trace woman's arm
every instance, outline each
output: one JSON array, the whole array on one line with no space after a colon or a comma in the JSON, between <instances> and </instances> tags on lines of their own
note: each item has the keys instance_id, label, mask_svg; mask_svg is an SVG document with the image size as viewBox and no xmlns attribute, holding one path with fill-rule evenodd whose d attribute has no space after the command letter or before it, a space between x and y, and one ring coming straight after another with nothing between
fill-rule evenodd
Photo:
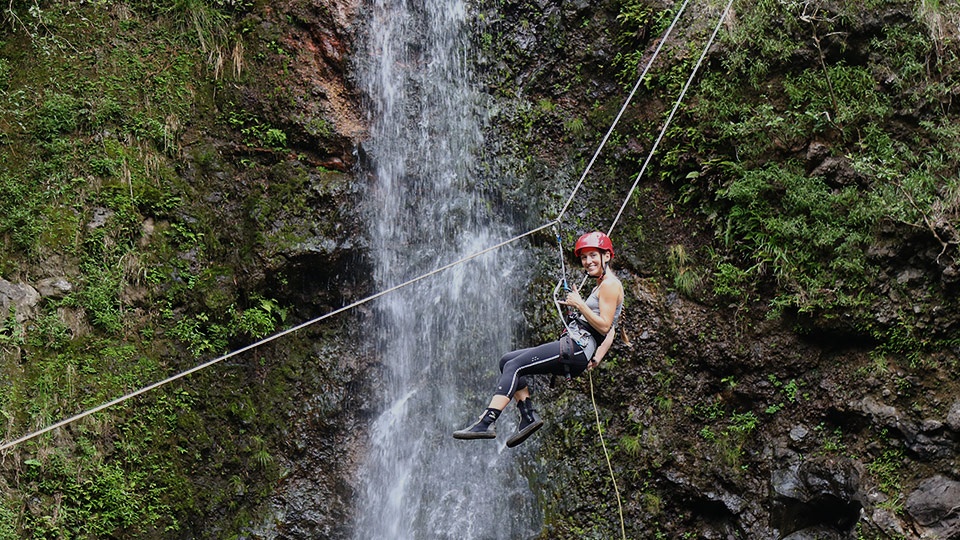
<instances>
[{"instance_id":1,"label":"woman's arm","mask_svg":"<svg viewBox=\"0 0 960 540\"><path fill-rule=\"evenodd\" d=\"M582 314L589 324L601 334L609 333L613 325L616 309L622 298L622 288L619 281L615 279L601 281L598 293L600 315L593 312L586 304L578 292L574 290L569 293L564 304L575 307Z\"/></svg>"},{"instance_id":2,"label":"woman's arm","mask_svg":"<svg viewBox=\"0 0 960 540\"><path fill-rule=\"evenodd\" d=\"M591 369L599 364L611 347L616 335L616 328L611 328L602 343L598 347L590 363L588 363L588 369Z\"/></svg>"}]
</instances>

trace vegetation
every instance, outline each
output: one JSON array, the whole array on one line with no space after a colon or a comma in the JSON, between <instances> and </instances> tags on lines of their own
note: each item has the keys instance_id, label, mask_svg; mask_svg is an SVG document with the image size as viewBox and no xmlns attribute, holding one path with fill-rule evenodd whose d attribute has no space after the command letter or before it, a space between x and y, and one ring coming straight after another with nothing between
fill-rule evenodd
<instances>
[{"instance_id":1,"label":"vegetation","mask_svg":"<svg viewBox=\"0 0 960 540\"><path fill-rule=\"evenodd\" d=\"M735 10L662 143L618 228L618 262L665 297L665 306L651 301L634 329L646 335L613 370L594 375L612 388L606 402L621 469L617 476L639 500L668 499L677 488L688 498L697 485L737 485L751 466L771 467L758 446L791 430L798 418L819 428L790 435L818 454L863 462L866 476L880 485L894 514L902 515L904 467L925 467L903 450L903 439L877 442L877 436L823 404L831 393L854 402L878 387L894 394L899 410L931 414L919 388L932 392L956 368L954 331L958 289L960 200L960 124L952 90L960 74L960 8L943 2L763 0L735 3ZM547 185L562 194L573 185L598 142L673 12L652 10L648 3L625 0L604 20L609 33L593 37L594 46L612 51L608 65L592 66L590 54L575 49L583 35L570 29L561 51L569 70L619 85L605 93L590 85L556 86L548 74L529 69L516 78L490 76L506 103L501 110L535 110L536 90L548 95L556 106L548 113L504 117L507 124L520 126L515 146L533 171L541 164L533 157L549 147L560 164L548 170L570 180ZM577 213L564 228L574 231L607 223L637 172L710 31L705 16L692 23L687 18L656 63L639 99L628 111L578 196ZM669 501L629 509L650 528L637 537L697 536L698 518L671 507L669 522L654 509ZM549 508L550 538L577 538L585 522L564 517L573 507ZM782 342L760 328L789 328L810 351L771 351L764 348ZM822 365L817 355L833 359L832 347L847 351L851 365ZM490 46L511 50L514 66L529 60L506 39L493 39ZM717 509L716 522L729 518L714 499L692 503ZM565 138L551 145L552 125L566 126ZM705 305L726 321L694 313ZM795 355L796 362L783 367L775 361ZM529 57L547 52L530 47ZM821 379L838 387L819 387Z\"/></svg>"},{"instance_id":2,"label":"vegetation","mask_svg":"<svg viewBox=\"0 0 960 540\"><path fill-rule=\"evenodd\" d=\"M37 318L21 324L14 309L0 321L0 411L3 415L2 438L8 440L157 381L195 363L272 333L287 323L288 308L274 298L246 288L238 272L255 243L268 241L265 236L245 237L246 217L228 218L232 206L210 207L204 186L191 178L213 172L227 176L234 166L204 148L195 133L211 130L234 137L253 152L286 153L291 140L283 130L219 97L226 94L225 81L244 82L246 68L273 63L277 55L245 26L244 17L254 3L240 0L178 0L67 2L16 0L5 4L0 29L0 277L16 282L63 275L73 289L42 300ZM259 503L282 472L271 455L279 420L268 412L254 422L250 411L274 408L264 404L285 398L287 378L258 374L263 390L238 383L227 397L214 388L195 391L177 384L17 447L3 462L0 538L166 537L192 531L192 516L216 511L222 530L238 531L249 524L248 508ZM197 473L234 480L221 491L201 491L196 484ZM227 404L211 410L200 404L211 397ZM212 436L225 454L208 456ZM222 430L241 416L248 428ZM220 374L226 380L248 377L250 373ZM243 42L258 58L245 59Z\"/></svg>"},{"instance_id":3,"label":"vegetation","mask_svg":"<svg viewBox=\"0 0 960 540\"><path fill-rule=\"evenodd\" d=\"M854 315L858 326L885 344L912 323L907 317L886 328L876 326L873 315L882 299L879 273L883 260L870 259L868 247L881 244L892 229L940 248L933 264L945 267L958 263L953 221L958 212L956 171L960 158L955 121L940 85L956 77L954 37L931 39L922 23L884 27L866 44L844 41L860 3L840 4L833 13L817 2L763 2L741 13L736 30L725 38L728 46L721 69L706 71L681 123L700 126L695 132L676 127L664 167L683 203L707 217L714 228L715 241L711 247L713 292L729 299L768 296L773 317L785 309L823 319ZM806 43L813 43L818 61L812 64L790 61ZM866 57L859 65L843 58L857 58L859 47L887 50L892 54ZM904 119L917 125L905 138L900 131ZM876 9L892 9L898 2L878 3Z\"/></svg>"},{"instance_id":4,"label":"vegetation","mask_svg":"<svg viewBox=\"0 0 960 540\"><path fill-rule=\"evenodd\" d=\"M914 374L955 366L957 340L936 318L956 310L960 201L960 123L953 102L958 76L958 8L948 2L760 0L741 3L695 83L618 231L618 263L675 302L677 312L649 314L659 324L627 356L616 350L597 376L606 438L617 455L616 476L632 495L633 534L668 538L696 537L698 515L670 505L697 481L657 474L684 459L731 486L759 459L759 437L788 430L820 394L850 391L810 366L769 366L749 347L765 318L834 347L864 347L868 361L843 368L904 398L900 408L923 407ZM276 164L305 150L298 140L331 136L332 124L320 118L287 123L269 107L250 109L240 86L260 83L277 109L291 105L280 78L289 77L293 55L277 32L249 16L255 3L242 0L5 1L0 30L0 277L21 283L62 272L74 288L43 300L27 323L15 310L0 314L0 408L4 440L135 389L288 325L293 308L245 271L277 253L266 245L296 245L303 233L296 221L309 207L306 166ZM174 385L21 446L4 458L1 477L0 538L173 537L214 529L235 536L255 522L254 512L285 472L276 451L286 421L275 411L301 369L289 363L274 371L246 363L188 385ZM614 117L648 50L674 13L630 0L549 14L538 3L494 1L484 7L476 38L482 57L477 66L497 104L489 138L499 157L477 181L503 197L503 206L552 218ZM679 31L598 161L563 228L568 244L579 230L608 223L653 140L705 37L706 28L691 23ZM550 538L602 537L615 528L608 475L600 460L569 457L600 455L597 433L577 414L590 406L580 394L555 400L564 417L543 456L576 481L567 496L543 503ZM810 418L816 454L860 459L896 514L911 454L893 441L860 430L859 422ZM666 318L686 316L699 325L690 303L722 310L737 338L723 342L709 325L691 330ZM897 14L865 29L863 9ZM600 500L585 516L574 511Z\"/></svg>"}]
</instances>

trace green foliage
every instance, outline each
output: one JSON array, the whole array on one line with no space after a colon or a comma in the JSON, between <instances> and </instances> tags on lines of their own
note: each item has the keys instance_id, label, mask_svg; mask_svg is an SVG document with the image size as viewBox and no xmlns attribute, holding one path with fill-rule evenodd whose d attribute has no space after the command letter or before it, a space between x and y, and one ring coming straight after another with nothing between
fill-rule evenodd
<instances>
[{"instance_id":1,"label":"green foliage","mask_svg":"<svg viewBox=\"0 0 960 540\"><path fill-rule=\"evenodd\" d=\"M4 58L0 58L0 91L4 91L7 90L9 84L11 68L10 64L8 60Z\"/></svg>"},{"instance_id":2,"label":"green foliage","mask_svg":"<svg viewBox=\"0 0 960 540\"><path fill-rule=\"evenodd\" d=\"M54 351L60 351L67 347L72 336L70 331L60 315L55 309L42 315L36 320L34 329L31 333L27 342L33 347L48 349Z\"/></svg>"},{"instance_id":3,"label":"green foliage","mask_svg":"<svg viewBox=\"0 0 960 540\"><path fill-rule=\"evenodd\" d=\"M241 132L245 137L243 142L249 146L270 148L276 151L281 151L286 148L287 136L282 130L271 127L244 110L230 110L225 117L227 124Z\"/></svg>"},{"instance_id":4,"label":"green foliage","mask_svg":"<svg viewBox=\"0 0 960 540\"><path fill-rule=\"evenodd\" d=\"M670 270L673 274L673 283L676 290L685 296L692 297L692 296L701 283L702 279L699 274L692 266L692 262L684 247L678 244L669 246L667 259Z\"/></svg>"},{"instance_id":5,"label":"green foliage","mask_svg":"<svg viewBox=\"0 0 960 540\"><path fill-rule=\"evenodd\" d=\"M625 435L619 439L619 447L629 455L635 457L641 454L643 449L641 437L637 435Z\"/></svg>"},{"instance_id":6,"label":"green foliage","mask_svg":"<svg viewBox=\"0 0 960 540\"><path fill-rule=\"evenodd\" d=\"M789 116L799 130L806 133L819 133L831 128L841 130L846 138L852 139L856 136L856 127L883 119L891 113L888 97L879 90L871 72L861 67L852 67L841 64L827 66L825 71L813 69L807 70L794 77L787 77L784 82L784 88L790 100L791 108L796 113ZM852 133L847 127L853 127Z\"/></svg>"},{"instance_id":7,"label":"green foliage","mask_svg":"<svg viewBox=\"0 0 960 540\"><path fill-rule=\"evenodd\" d=\"M38 318L25 326L4 312L0 321L0 412L6 439L161 379L187 362L158 327L168 322L193 351L222 351L230 342L268 334L285 321L286 310L274 300L259 297L241 298L232 279L208 260L220 241L207 224L213 220L193 203L195 185L183 183L179 169L187 166L181 137L187 126L206 126L224 50L229 40L237 40L232 15L252 7L252 2L236 0L160 0L63 3L17 0L4 7L0 56L0 272L29 280L37 279L37 267L67 270L74 289L64 300L43 299ZM263 497L261 483L272 485L278 469L269 447L275 439L257 400L248 403L245 430L259 437L237 443L222 435L216 442L227 457L202 457L194 446L210 434L193 408L194 395L172 391L138 397L136 414L119 406L77 423L58 436L56 448L44 437L20 447L23 469L9 468L4 476L5 497L0 512L0 538L134 538L184 535L179 520L216 508L227 522L241 497ZM223 501L202 493L186 479L198 470L222 468L246 481L247 491ZM242 126L253 143L281 150L288 144L286 133L261 122ZM214 152L205 167L222 166ZM175 314L164 320L154 305ZM316 132L332 129L324 123L313 123Z\"/></svg>"},{"instance_id":8,"label":"green foliage","mask_svg":"<svg viewBox=\"0 0 960 540\"><path fill-rule=\"evenodd\" d=\"M826 452L833 453L841 453L846 451L846 445L843 441L843 433L840 427L835 427L833 431L827 432L825 425L821 423L816 427L816 431L820 434L823 439L822 449Z\"/></svg>"},{"instance_id":9,"label":"green foliage","mask_svg":"<svg viewBox=\"0 0 960 540\"><path fill-rule=\"evenodd\" d=\"M787 404L794 404L798 402L801 397L810 397L805 394L801 395L800 390L804 383L793 379L785 383L779 380L773 373L768 376L769 382L776 388L781 395L781 401L768 406L765 412L769 414L775 414L787 406Z\"/></svg>"},{"instance_id":10,"label":"green foliage","mask_svg":"<svg viewBox=\"0 0 960 540\"><path fill-rule=\"evenodd\" d=\"M119 297L123 284L123 280L116 266L104 267L87 263L85 270L85 281L78 292L72 297L76 305L83 307L93 324L108 332L119 332L122 328L122 315Z\"/></svg>"},{"instance_id":11,"label":"green foliage","mask_svg":"<svg viewBox=\"0 0 960 540\"><path fill-rule=\"evenodd\" d=\"M653 18L653 10L644 2L637 0L624 0L616 19L620 26L617 36L617 43L623 51L617 53L613 63L620 69L618 76L622 84L632 86L640 73L640 63L643 58L644 48L642 44L646 37Z\"/></svg>"},{"instance_id":12,"label":"green foliage","mask_svg":"<svg viewBox=\"0 0 960 540\"><path fill-rule=\"evenodd\" d=\"M5 499L1 505L0 503L0 539L5 540L13 540L18 538L17 529L16 530L17 511L13 508L11 508L12 501Z\"/></svg>"},{"instance_id":13,"label":"green foliage","mask_svg":"<svg viewBox=\"0 0 960 540\"><path fill-rule=\"evenodd\" d=\"M867 470L874 478L878 483L880 490L889 495L894 496L898 495L901 491L901 470L903 466L903 452L899 449L888 449L867 465Z\"/></svg>"},{"instance_id":14,"label":"green foliage","mask_svg":"<svg viewBox=\"0 0 960 540\"><path fill-rule=\"evenodd\" d=\"M910 321L899 322L900 330L877 328L864 308L876 299L878 269L863 254L876 239L880 224L891 222L930 232L930 239L943 245L938 262L956 257L956 246L943 238L955 236L955 226L938 232L930 224L955 223L960 210L956 169L960 160L960 129L943 101L945 80L955 77L955 64L932 61L935 56L956 57L956 51L927 35L920 24L887 25L871 45L890 54L872 55L862 66L824 58L822 47L842 47L843 27L862 6L854 2L833 3L827 11L812 11L807 3L762 0L739 12L737 23L724 38L732 42L722 59L725 69L705 72L688 109L689 119L671 130L664 160L668 166L695 169L684 177L675 173L666 177L679 184L682 204L692 204L715 225L716 241L712 253L714 294L734 301L761 296L769 298L774 317L785 307L832 318L840 310L863 317L862 326L898 355L926 348L922 341L908 339ZM812 176L809 171L815 164L802 161L811 141L823 141L830 159L853 168L857 177ZM904 136L893 105L895 99L918 113L920 128ZM790 61L802 50L825 60L812 65ZM699 156L700 165L689 164L690 156Z\"/></svg>"},{"instance_id":15,"label":"green foliage","mask_svg":"<svg viewBox=\"0 0 960 540\"><path fill-rule=\"evenodd\" d=\"M806 176L796 163L787 162L753 170L736 167L731 171L736 175L718 194L718 200L729 204L728 216L717 231L726 248L746 259L749 265L739 270L728 265L720 268L723 279L714 290L736 290L729 282L742 283L746 278L775 277L782 288L772 304L777 307L792 306L800 311L837 305L856 305L867 278L864 249L871 237L872 228L879 215L879 209L859 197L855 189L832 190L819 178Z\"/></svg>"},{"instance_id":16,"label":"green foliage","mask_svg":"<svg viewBox=\"0 0 960 540\"><path fill-rule=\"evenodd\" d=\"M79 102L73 95L58 93L52 93L41 105L35 117L34 134L39 138L45 140L52 140L55 136L73 131L78 127L81 111Z\"/></svg>"},{"instance_id":17,"label":"green foliage","mask_svg":"<svg viewBox=\"0 0 960 540\"><path fill-rule=\"evenodd\" d=\"M123 451L106 456L86 434L87 428L81 427L74 454L59 450L43 457L27 459L24 464L23 480L36 487L32 495L39 504L36 511L13 516L8 523L9 529L30 531L34 538L140 536L158 531L175 532L180 526L172 512L173 495L186 487L175 478L168 462L150 450L149 445L162 443L170 427L175 427L177 417L188 413L189 401L178 399L175 403L160 399L135 420L116 426L115 446Z\"/></svg>"},{"instance_id":18,"label":"green foliage","mask_svg":"<svg viewBox=\"0 0 960 540\"><path fill-rule=\"evenodd\" d=\"M287 309L281 307L277 301L260 297L254 297L252 306L241 310L231 304L222 318L205 312L177 317L171 312L167 311L166 318L168 325L166 331L167 335L185 344L194 356L199 357L210 354L219 354L225 352L232 339L260 339L274 332L286 319Z\"/></svg>"},{"instance_id":19,"label":"green foliage","mask_svg":"<svg viewBox=\"0 0 960 540\"><path fill-rule=\"evenodd\" d=\"M0 350L4 347L19 347L25 343L24 330L23 326L16 320L16 312L13 306L11 306L6 316L0 324Z\"/></svg>"},{"instance_id":20,"label":"green foliage","mask_svg":"<svg viewBox=\"0 0 960 540\"><path fill-rule=\"evenodd\" d=\"M760 419L753 411L731 412L729 416L720 400L716 399L710 399L699 403L690 409L694 419L704 424L698 431L699 437L709 444L716 452L721 461L729 467L739 467L741 462L743 448L760 425Z\"/></svg>"},{"instance_id":21,"label":"green foliage","mask_svg":"<svg viewBox=\"0 0 960 540\"><path fill-rule=\"evenodd\" d=\"M32 252L44 228L43 223L38 217L42 205L45 201L45 197L37 194L38 187L32 178L17 175L10 171L2 171L0 175L0 234L2 239L6 239L14 251Z\"/></svg>"}]
</instances>

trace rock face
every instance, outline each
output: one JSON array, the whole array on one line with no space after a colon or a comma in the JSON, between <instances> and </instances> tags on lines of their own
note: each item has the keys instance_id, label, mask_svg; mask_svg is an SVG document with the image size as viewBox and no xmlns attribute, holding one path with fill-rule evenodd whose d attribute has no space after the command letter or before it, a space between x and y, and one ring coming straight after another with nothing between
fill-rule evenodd
<instances>
[{"instance_id":1,"label":"rock face","mask_svg":"<svg viewBox=\"0 0 960 540\"><path fill-rule=\"evenodd\" d=\"M769 90L791 88L800 77L823 77L812 65L863 65L869 84L892 97L900 92L887 84L898 77L872 49L878 40L900 31L925 36L929 20L892 1L868 10L841 1L819 5L834 14L844 12L843 39L818 33L825 21L805 10L784 12L775 27L796 44L764 81L749 82L765 46L785 42L755 33L758 13L743 5L724 23L732 39L714 46L708 71L722 72L718 80L702 74L700 85L725 80L715 92L691 87L689 110L707 102L700 120L723 114L728 103L716 96L734 94L750 103L713 129L688 123L689 137L676 135L668 152L654 157L662 177L646 179L630 226L619 232L616 266L629 291L621 331L632 340L614 344L614 362L592 372L592 382L544 391L545 426L536 455L551 465L530 465L535 473L560 477L533 485L547 493L545 539L617 536L617 519L598 511L582 518L581 508L606 508L611 498L609 473L593 461L601 451L595 429L582 427L593 406L586 396L595 387L606 441L614 444L615 477L624 496L629 538L775 538L779 539L942 538L956 537L950 500L958 477L957 329L956 200L936 194L926 216L908 224L879 219L864 250L869 261L859 273L870 276L869 291L854 291L854 297L872 296L869 305L828 314L813 306L772 309L771 292L803 285L765 272L742 278L764 284L722 302L715 295L724 264L737 258L724 249L748 239L728 235L739 222L761 218L751 210L771 199L796 195L780 177L770 192L753 191L735 216L703 201L716 200L741 172L736 165L707 180L715 159L744 164L747 128L726 139L724 132L738 126L741 113L761 123L757 110L773 107L772 123L791 116ZM627 42L649 57L655 37L631 26L646 7L659 16L669 7L656 2L630 5L642 12L626 12L602 2L585 17L574 2L509 2L503 7L518 24L497 18L496 50L509 52L510 62L492 68L495 89L512 84L561 110L533 129L532 147L558 161L543 169L565 171L564 152L589 156L588 150L561 144L556 126L590 115L575 103L621 101L624 91L603 85L610 79L632 82L635 72L611 74L608 54ZM766 165L786 158L830 193L864 194L889 183L866 169L834 136L771 140L768 123L759 138L770 143L758 160ZM627 191L618 168L578 197L578 223L606 223L606 211ZM659 127L676 89L652 83L626 120ZM623 128L615 154L642 162L656 130L635 133ZM684 273L676 245L701 258L704 288L684 293ZM772 240L737 266L773 269L780 245ZM566 65L591 74L589 85L559 85ZM687 24L676 41L693 49L706 38ZM682 219L664 217L664 208L699 208L703 221L681 211ZM843 284L834 279L812 294L836 295ZM823 265L849 261L832 246ZM960 14L954 8L935 15L949 21L952 29ZM899 139L899 120L891 120L881 130ZM770 240L772 220L750 232ZM783 225L798 235L805 226L800 218ZM935 121L955 122L955 113L934 112ZM716 16L699 6L699 25ZM611 43L599 28L618 34L619 43ZM788 248L779 254L790 260L802 250ZM935 182L953 186L952 171ZM710 137L724 138L723 148L711 147ZM593 119L602 132L610 118ZM956 45L934 40L945 49L955 53ZM752 37L739 41L732 37L742 30ZM509 111L508 90L500 108ZM735 63L741 71L724 71Z\"/></svg>"},{"instance_id":2,"label":"rock face","mask_svg":"<svg viewBox=\"0 0 960 540\"><path fill-rule=\"evenodd\" d=\"M810 531L830 531L834 537L847 537L852 533L863 506L861 488L862 465L850 459L820 458L800 460L795 454L791 460L796 462L788 468L774 470L771 480L774 496L771 514L772 525L788 538L813 538L817 535L809 536Z\"/></svg>"},{"instance_id":3,"label":"rock face","mask_svg":"<svg viewBox=\"0 0 960 540\"><path fill-rule=\"evenodd\" d=\"M72 283L66 277L51 277L42 279L37 282L37 290L40 295L45 298L57 299L61 299L67 296L74 288Z\"/></svg>"},{"instance_id":4,"label":"rock face","mask_svg":"<svg viewBox=\"0 0 960 540\"><path fill-rule=\"evenodd\" d=\"M0 308L4 317L12 312L16 321L21 324L35 316L37 306L41 298L40 293L33 287L27 284L22 284L12 283L4 279L0 278Z\"/></svg>"},{"instance_id":5,"label":"rock face","mask_svg":"<svg viewBox=\"0 0 960 540\"><path fill-rule=\"evenodd\" d=\"M656 172L633 197L618 231L616 269L628 291L618 340L608 360L586 378L537 391L547 426L515 452L544 515L543 540L619 537L619 521L603 451L609 450L630 538L780 539L960 538L960 408L956 332L960 327L955 148L935 148L940 137L912 134L920 126L937 125L945 138L957 124L955 72L948 69L956 52L956 9L946 1L918 16L913 4L889 1L873 12L853 2L822 2L824 10L855 6L834 19L848 26L817 35L817 12L794 13L773 36L754 35L760 15L745 4L724 23L730 39L745 33L782 56L769 81L741 71L725 73L726 93L747 89L748 102L734 116L758 115L742 138L776 139L760 162L793 162L826 187L817 197L846 193L871 198L897 176L880 160L852 158L853 148L888 143L891 156L917 140L943 159L943 169L909 181L938 183L943 199L918 213L912 200L876 219L876 238L862 248L879 300L866 308L859 297L844 298L849 311L821 312L773 302L776 291L803 285L776 272L774 263L795 256L772 243L759 259L737 260L730 226L755 215L726 215L697 201L717 201L745 158L738 142L717 155L701 148L719 134L694 123L691 110L712 97L695 90L652 166ZM217 121L183 128L170 175L196 192L142 222L141 238L123 239L144 249L175 236L170 220L177 219L183 236L202 213L215 240L207 253L171 246L179 274L162 276L153 297L139 281L121 296L126 315L163 310L167 289L192 290L201 277L222 287L169 309L171 318L198 306L226 310L235 297L275 298L290 307L289 320L307 320L371 293L360 205L369 179L357 177L366 131L361 95L350 75L361 3L355 0L284 0L276 2L213 2L219 6L244 4L237 31L259 44L257 72L216 85L210 116L255 110L257 123L240 129L274 127L289 138L282 150L247 144ZM362 345L365 325L376 323L361 309L355 316L232 367L241 374L207 379L209 410L196 406L196 439L171 442L168 455L217 496L196 515L184 516L184 537L349 538L358 471L372 412L362 397L377 391L381 365ZM639 63L625 60L648 51L674 3L571 0L508 0L478 4L476 71L491 106L482 182L505 212L538 223L574 179L616 112ZM628 113L595 179L580 196L564 234L607 224L654 139L649 133L662 121L714 7L710 4L668 44L641 96ZM0 279L0 316L29 327L45 304L66 299L81 285L71 268L48 269L36 262L25 275L63 276L34 281L18 275ZM896 97L894 123L878 133L838 119L830 93L877 89ZM817 114L800 114L782 101L802 81L834 82L817 68L855 65L867 86L824 88ZM544 306L541 282L523 302L526 344L554 338L552 306ZM898 45L947 34L907 69L876 43ZM104 234L118 214L96 202L78 222L84 234ZM720 39L705 69L719 70L756 50ZM732 298L716 292L732 261L758 271L725 276L748 292ZM546 276L556 264L552 240L530 240ZM196 360L168 343L158 362L165 369ZM78 336L91 331L80 310L64 308L63 320ZM814 125L797 140L772 137L777 125ZM519 166L524 185L498 185L497 168ZM123 339L176 330L167 318L155 327L134 327ZM828 267L848 262L834 251L844 234L824 240ZM932 73L938 85L917 89L906 73ZM800 198L774 179L769 198ZM833 281L813 292L830 300L844 284ZM593 425L593 390L603 429L604 449ZM226 440L210 440L218 428L237 440L224 458ZM256 465L251 433L266 439ZM148 273L127 260L129 273L136 282ZM135 27L118 2L113 17ZM69 23L46 30L67 40ZM0 91L9 83L6 64L0 63ZM809 222L780 223L798 234ZM689 262L680 261L675 246L688 247ZM913 106L929 94L943 101ZM193 273L205 256L216 261Z\"/></svg>"},{"instance_id":6,"label":"rock face","mask_svg":"<svg viewBox=\"0 0 960 540\"><path fill-rule=\"evenodd\" d=\"M918 486L907 498L905 506L907 512L915 521L921 534L921 538L940 538L947 539L960 538L960 482L938 475L922 481Z\"/></svg>"}]
</instances>

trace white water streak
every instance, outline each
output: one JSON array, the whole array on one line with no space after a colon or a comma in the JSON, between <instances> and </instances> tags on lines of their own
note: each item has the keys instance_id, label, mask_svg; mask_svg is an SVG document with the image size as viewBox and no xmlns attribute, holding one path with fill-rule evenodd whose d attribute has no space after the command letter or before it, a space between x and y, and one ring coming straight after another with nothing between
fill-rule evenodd
<instances>
[{"instance_id":1,"label":"white water streak","mask_svg":"<svg viewBox=\"0 0 960 540\"><path fill-rule=\"evenodd\" d=\"M381 413L374 427L364 468L354 537L358 540L447 539L513 540L537 534L540 515L513 451L504 451L500 442L452 440L451 433L480 414L491 394L498 356L510 348L518 314L519 284L524 254L508 246L379 300L377 307L377 351L387 370ZM372 164L368 211L377 287L391 286L510 237L512 232L482 196L475 178L483 114L470 70L468 8L462 0L369 0L366 8L368 41L357 71L367 99L373 134L366 148Z\"/></svg>"}]
</instances>

